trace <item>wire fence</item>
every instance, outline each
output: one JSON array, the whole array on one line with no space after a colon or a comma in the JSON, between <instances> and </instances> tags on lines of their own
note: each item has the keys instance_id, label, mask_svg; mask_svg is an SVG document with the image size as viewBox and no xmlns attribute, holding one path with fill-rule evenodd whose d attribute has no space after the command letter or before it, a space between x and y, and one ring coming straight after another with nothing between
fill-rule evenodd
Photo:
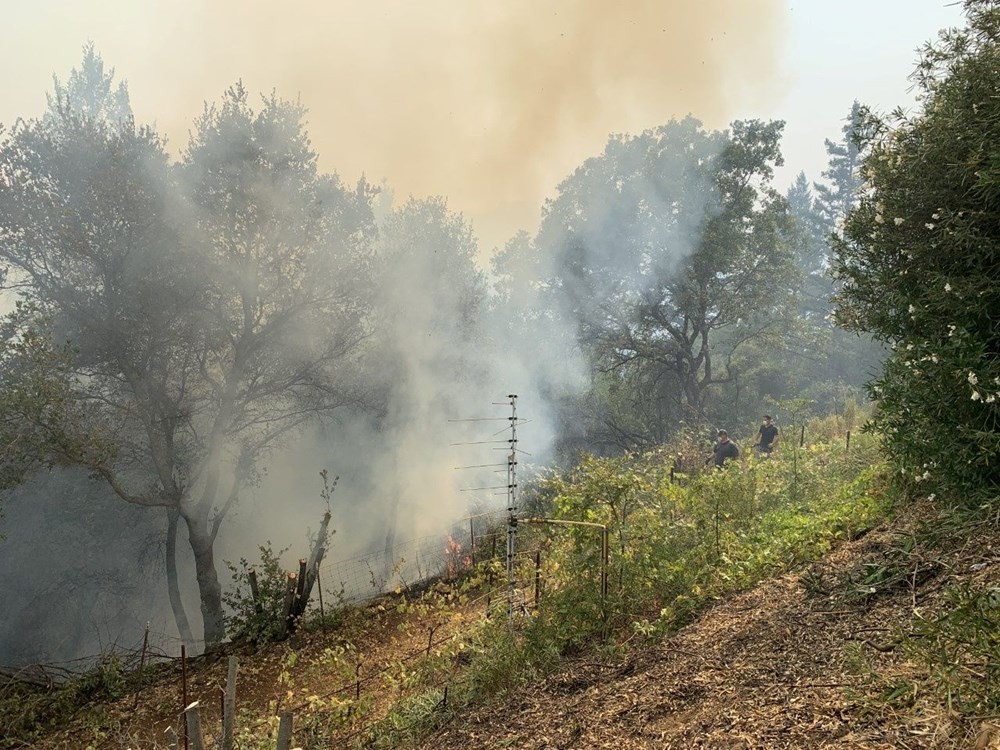
<instances>
[{"instance_id":1,"label":"wire fence","mask_svg":"<svg viewBox=\"0 0 1000 750\"><path fill-rule=\"evenodd\" d=\"M436 580L457 583L475 572L481 576L461 606L489 617L507 618L512 612L531 613L551 580L543 564L544 534L535 538L530 548L520 547L511 557L512 578L507 575L507 512L500 510L464 518L436 534L405 541L380 550L319 565L321 591L346 607L383 597L387 591L402 589L411 592ZM272 738L280 749L291 734L293 722L302 722L304 730L317 718L316 705L336 701L346 712L341 719L327 719L338 747L367 742L373 732L408 733L424 718L408 725L405 715L394 712L393 701L384 698L388 689L396 690L401 669L422 669L413 663L436 658L435 651L443 648L448 655L419 685L398 689L397 700L429 695L438 702L431 711L447 710L449 689L455 690L458 646L468 635L448 632L442 633L432 624L423 643L412 643L407 652L377 655L369 662L363 648L358 654L353 676L290 706L281 707L286 688L276 681L270 711L258 721L242 728L242 732ZM170 663L177 681L178 704L166 746L191 749L205 746L201 733L214 727L212 741L216 747L225 747L222 727L227 725L225 705L217 706L229 688L217 680L191 680L199 658L221 659L220 654L189 658L175 637L150 628L143 642L114 652L120 667L131 672L155 661ZM70 677L70 665L47 665L50 675L63 668ZM138 705L143 682L140 675L134 704ZM216 715L222 722L202 721L202 712L206 720ZM87 658L75 660L76 665L86 666ZM107 659L107 653L94 658Z\"/></svg>"},{"instance_id":2,"label":"wire fence","mask_svg":"<svg viewBox=\"0 0 1000 750\"><path fill-rule=\"evenodd\" d=\"M344 559L326 562L320 566L320 582L324 595L333 597L332 601L342 604L355 605L376 599L391 591L410 591L432 580L451 577L489 555L494 556L503 533L496 527L505 520L505 511L499 510L467 517L434 534L389 545L382 549Z\"/></svg>"}]
</instances>

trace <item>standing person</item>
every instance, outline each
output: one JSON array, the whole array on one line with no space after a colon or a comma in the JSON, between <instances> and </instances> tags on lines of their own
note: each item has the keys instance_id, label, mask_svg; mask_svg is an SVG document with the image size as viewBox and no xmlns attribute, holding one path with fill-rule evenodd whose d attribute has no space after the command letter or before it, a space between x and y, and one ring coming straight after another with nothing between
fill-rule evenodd
<instances>
[{"instance_id":1,"label":"standing person","mask_svg":"<svg viewBox=\"0 0 1000 750\"><path fill-rule=\"evenodd\" d=\"M714 459L716 468L723 468L726 460L739 458L739 450L736 444L730 440L726 430L718 430L718 441L713 448L713 455L706 459L706 464Z\"/></svg>"},{"instance_id":2,"label":"standing person","mask_svg":"<svg viewBox=\"0 0 1000 750\"><path fill-rule=\"evenodd\" d=\"M764 415L762 424L759 429L755 446L759 453L769 456L772 452L779 439L779 431L777 427L772 424L772 419L770 415Z\"/></svg>"}]
</instances>

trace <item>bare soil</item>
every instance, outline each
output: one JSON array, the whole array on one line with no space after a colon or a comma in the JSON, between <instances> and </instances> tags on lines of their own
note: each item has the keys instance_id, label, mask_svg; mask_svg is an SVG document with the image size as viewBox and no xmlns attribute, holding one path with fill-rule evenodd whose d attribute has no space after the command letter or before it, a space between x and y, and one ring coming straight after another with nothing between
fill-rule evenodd
<instances>
[{"instance_id":1,"label":"bare soil","mask_svg":"<svg viewBox=\"0 0 1000 750\"><path fill-rule=\"evenodd\" d=\"M421 746L427 750L491 749L646 748L866 748L1000 748L1000 730L995 718L958 719L920 687L923 674L897 649L895 640L916 612L928 616L948 605L942 587L964 579L978 586L995 585L1000 578L1000 559L989 535L974 539L946 554L917 549L905 558L910 566L896 582L869 595L858 583L865 572L897 558L892 552L909 536L916 519L898 521L841 546L818 564L764 583L719 603L674 636L619 663L602 663L586 657L567 664L562 671L504 701L455 718ZM898 710L885 702L885 694L896 678L911 680L918 686L916 700Z\"/></svg>"},{"instance_id":2,"label":"bare soil","mask_svg":"<svg viewBox=\"0 0 1000 750\"><path fill-rule=\"evenodd\" d=\"M960 717L939 702L921 666L909 662L898 640L916 616L930 617L948 607L947 588L963 582L976 587L1000 585L1000 551L992 532L985 529L947 548L927 549L913 543L914 529L934 511L928 506L840 546L824 559L716 603L672 638L630 649L628 658L613 661L590 655L567 660L560 671L497 702L456 712L420 746L422 750L632 748L857 748L1000 749L1000 723L995 716ZM346 645L363 656L363 674L371 674L427 647L428 641L461 632L484 613L482 600L447 609L396 608L388 601L357 612L339 633L311 632L240 658L238 705L242 722L259 722L263 733L272 732L275 714L342 686L351 677L344 663L331 668L330 651ZM69 725L34 746L43 749L165 747L163 730L177 724L181 700L179 667L165 666L161 678L138 696L84 712ZM203 702L203 724L216 735L227 653L197 660L189 670L189 699ZM395 697L381 683L373 716L383 715ZM902 679L917 688L905 702L886 697ZM870 589L865 582L873 570L895 571L895 575ZM897 554L908 543L907 555Z\"/></svg>"}]
</instances>

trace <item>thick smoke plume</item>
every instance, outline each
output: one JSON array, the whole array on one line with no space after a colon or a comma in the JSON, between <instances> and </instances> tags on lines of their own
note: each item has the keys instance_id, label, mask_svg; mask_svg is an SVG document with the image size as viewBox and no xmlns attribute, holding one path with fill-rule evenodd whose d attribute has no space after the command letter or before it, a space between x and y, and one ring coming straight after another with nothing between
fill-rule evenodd
<instances>
[{"instance_id":1,"label":"thick smoke plume","mask_svg":"<svg viewBox=\"0 0 1000 750\"><path fill-rule=\"evenodd\" d=\"M51 32L41 45L37 34L10 34L5 56L40 62L44 74L34 78L12 63L0 67L0 88L9 94L0 108L0 123L39 114L53 69L62 75L77 62L86 37L127 82L137 120L155 122L178 156L204 100L213 101L238 78L251 90L298 98L308 110L308 130L322 170L339 172L349 185L361 174L387 182L397 196L445 195L448 201L390 205L380 220L379 254L392 260L380 281L380 304L389 327L378 343L392 367L393 394L378 425L367 416L347 416L271 460L259 490L243 502L220 536L218 560L254 557L256 545L269 539L295 556L302 554L306 527L315 528L323 511L318 472L323 467L344 478L334 502L335 556L369 551L399 526L398 540L434 533L479 502L503 505L500 499L458 493L464 487L490 484L494 477L455 474L453 466L504 460L491 446L451 450L449 443L496 437L449 420L506 412L490 403L516 391L531 423L521 435L539 459L552 435L543 397L546 388L574 385L579 352L570 333L532 341L529 332L487 330L463 324L461 316L486 298L487 277L458 283L446 274L461 263L438 267L427 260L449 247L454 259L479 259L522 227L532 228L554 186L587 157L599 153L611 132L638 132L693 110L710 127L724 126L744 101L772 87L783 17L778 0L685 2L562 0L541 4L518 0L490 5L427 0L420 2L331 3L314 0L281 6L261 0L205 2L186 0L125 5L108 0L84 4L64 0L45 6ZM437 231L424 246L393 246L393 230L405 226L411 236L422 222ZM43 10L26 7L16 10L15 24L41 24ZM461 296L468 288L482 291L478 299ZM74 644L73 654L94 647Z\"/></svg>"},{"instance_id":2,"label":"thick smoke plume","mask_svg":"<svg viewBox=\"0 0 1000 750\"><path fill-rule=\"evenodd\" d=\"M53 70L66 70L74 63L85 33L130 82L133 105L140 121L155 120L179 150L201 104L241 78L252 91L276 89L283 96L299 97L309 111L310 129L323 169L336 170L350 180L363 172L376 181L385 177L400 195L448 195L452 208L465 212L488 245L501 244L516 228L533 226L542 198L583 158L600 150L609 132L636 132L692 111L710 127L724 127L742 106L776 94L774 66L780 53L786 8L776 0L624 0L557 0L550 2L457 3L448 1L343 3L311 0L285 5L259 0L180 1L124 4L107 0L85 4L62 0L19 8L5 48L0 83L6 99L0 121L8 122L42 105L42 92ZM26 33L45 24L47 34ZM36 73L25 76L26 61ZM25 33L16 33L19 18Z\"/></svg>"}]
</instances>

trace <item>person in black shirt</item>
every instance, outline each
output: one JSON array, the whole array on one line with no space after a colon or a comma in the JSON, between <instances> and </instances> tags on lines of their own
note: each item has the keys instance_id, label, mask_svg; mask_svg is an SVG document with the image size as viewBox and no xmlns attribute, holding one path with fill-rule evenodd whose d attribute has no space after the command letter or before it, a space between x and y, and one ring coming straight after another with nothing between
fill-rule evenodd
<instances>
[{"instance_id":1,"label":"person in black shirt","mask_svg":"<svg viewBox=\"0 0 1000 750\"><path fill-rule=\"evenodd\" d=\"M779 439L779 431L777 427L772 424L772 419L770 415L764 415L762 424L759 429L755 447L757 447L759 453L769 456L772 452Z\"/></svg>"},{"instance_id":2,"label":"person in black shirt","mask_svg":"<svg viewBox=\"0 0 1000 750\"><path fill-rule=\"evenodd\" d=\"M706 464L714 459L716 468L723 468L724 464L727 459L736 459L739 455L739 450L736 444L729 439L728 434L726 430L718 430L718 441L713 448L713 455L706 460Z\"/></svg>"}]
</instances>

